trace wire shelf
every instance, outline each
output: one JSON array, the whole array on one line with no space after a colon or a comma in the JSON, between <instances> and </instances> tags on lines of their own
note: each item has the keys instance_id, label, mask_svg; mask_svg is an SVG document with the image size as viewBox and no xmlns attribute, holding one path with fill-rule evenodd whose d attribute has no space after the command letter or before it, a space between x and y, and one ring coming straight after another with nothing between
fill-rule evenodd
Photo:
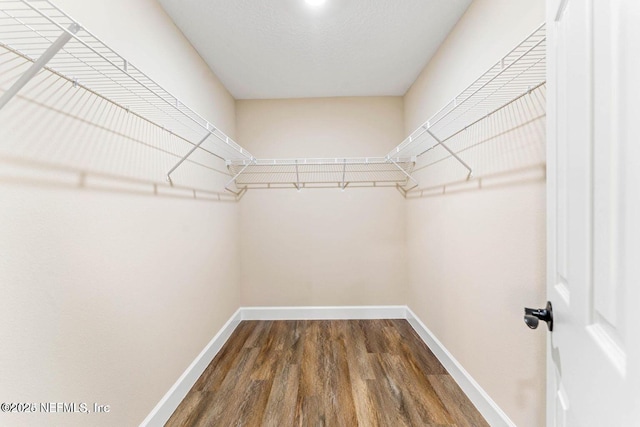
<instances>
[{"instance_id":1,"label":"wire shelf","mask_svg":"<svg viewBox=\"0 0 640 427\"><path fill-rule=\"evenodd\" d=\"M392 162L386 158L330 158L324 159L318 158L308 159L259 159L253 162L241 161L227 163L229 170L233 175L237 175L235 182L238 187L243 189L260 188L289 188L336 187L344 189L348 186L387 186L406 185L415 164L415 159L407 158L394 158Z\"/></svg>"},{"instance_id":2,"label":"wire shelf","mask_svg":"<svg viewBox=\"0 0 640 427\"><path fill-rule=\"evenodd\" d=\"M529 36L430 118L383 158L341 159L283 159L228 162L228 167L232 175L236 176L236 184L241 188L271 188L278 186L301 188L316 184L342 187L359 184L363 185L394 184L400 187L404 193L419 188L414 176L418 159L437 145L441 146L468 170L467 178L471 177L472 169L459 155L448 147L445 143L469 128L543 86L546 81L546 41L545 24L533 31Z\"/></svg>"},{"instance_id":3,"label":"wire shelf","mask_svg":"<svg viewBox=\"0 0 640 427\"><path fill-rule=\"evenodd\" d=\"M35 64L62 35L70 37L46 63L46 69L91 92L195 145L209 135L216 145L212 150L222 159L253 159L252 155L225 134L203 118L133 65L110 48L48 0L0 0L0 45Z\"/></svg>"},{"instance_id":4,"label":"wire shelf","mask_svg":"<svg viewBox=\"0 0 640 427\"><path fill-rule=\"evenodd\" d=\"M522 42L413 132L387 155L390 156L414 156L419 157L435 146L445 142L474 124L546 83L546 38L545 25L542 24Z\"/></svg>"},{"instance_id":5,"label":"wire shelf","mask_svg":"<svg viewBox=\"0 0 640 427\"><path fill-rule=\"evenodd\" d=\"M231 179L224 188L239 195L250 188L287 188L367 186L397 186L408 192L418 185L414 177L416 163L420 157L439 144L471 173L471 167L444 143L480 121L543 85L546 80L545 50L546 46L545 25L540 26L533 33L405 139L385 157L310 159L258 159L106 45L48 0L0 0L0 88L5 89L0 98L0 109L21 87L38 73L38 65L70 83L104 99L191 144L191 148L168 173L168 177L198 148L225 161Z\"/></svg>"}]
</instances>

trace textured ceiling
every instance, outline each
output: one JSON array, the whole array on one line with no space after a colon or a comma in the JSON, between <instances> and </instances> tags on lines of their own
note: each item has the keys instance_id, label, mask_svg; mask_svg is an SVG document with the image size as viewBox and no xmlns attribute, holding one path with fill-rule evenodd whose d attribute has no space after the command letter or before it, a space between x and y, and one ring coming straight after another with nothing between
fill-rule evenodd
<instances>
[{"instance_id":1,"label":"textured ceiling","mask_svg":"<svg viewBox=\"0 0 640 427\"><path fill-rule=\"evenodd\" d=\"M400 95L404 94L469 5L472 0L327 0L323 6L311 7L303 0L158 0L166 11L235 98L240 99L292 98L311 97Z\"/></svg>"}]
</instances>

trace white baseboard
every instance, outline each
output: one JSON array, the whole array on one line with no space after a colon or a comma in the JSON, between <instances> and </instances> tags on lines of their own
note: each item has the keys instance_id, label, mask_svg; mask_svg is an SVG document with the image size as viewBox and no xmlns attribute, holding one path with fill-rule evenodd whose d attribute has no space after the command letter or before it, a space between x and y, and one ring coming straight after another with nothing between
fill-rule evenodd
<instances>
[{"instance_id":1,"label":"white baseboard","mask_svg":"<svg viewBox=\"0 0 640 427\"><path fill-rule=\"evenodd\" d=\"M509 418L422 322L408 306L337 306L335 307L242 307L238 309L180 377L141 424L148 427L163 426L170 417L191 388L242 320L309 320L354 319L406 319L439 360L491 426L501 426L516 427Z\"/></svg>"},{"instance_id":2,"label":"white baseboard","mask_svg":"<svg viewBox=\"0 0 640 427\"><path fill-rule=\"evenodd\" d=\"M334 306L324 307L302 306L300 307L245 307L241 308L241 316L242 320L318 320L361 319L405 319L407 306Z\"/></svg>"},{"instance_id":3,"label":"white baseboard","mask_svg":"<svg viewBox=\"0 0 640 427\"><path fill-rule=\"evenodd\" d=\"M452 377L491 426L501 426L515 427L515 424L510 419L462 366L435 336L420 320L410 308L406 306L406 319L442 364Z\"/></svg>"},{"instance_id":4,"label":"white baseboard","mask_svg":"<svg viewBox=\"0 0 640 427\"><path fill-rule=\"evenodd\" d=\"M141 424L141 426L147 426L151 427L160 426L164 426L175 410L207 367L242 320L241 315L241 309L238 309L230 318L190 365L158 403Z\"/></svg>"}]
</instances>

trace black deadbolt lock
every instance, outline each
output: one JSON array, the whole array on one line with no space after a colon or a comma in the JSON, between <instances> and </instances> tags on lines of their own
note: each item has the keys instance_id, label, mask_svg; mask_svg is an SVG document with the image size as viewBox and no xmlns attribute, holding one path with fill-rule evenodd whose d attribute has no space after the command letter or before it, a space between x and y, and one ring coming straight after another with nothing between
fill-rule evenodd
<instances>
[{"instance_id":1,"label":"black deadbolt lock","mask_svg":"<svg viewBox=\"0 0 640 427\"><path fill-rule=\"evenodd\" d=\"M528 327L532 329L538 328L539 320L546 322L548 327L549 331L553 331L553 314L551 302L547 302L546 308L542 309L538 309L524 308L525 315L524 316L524 320Z\"/></svg>"}]
</instances>

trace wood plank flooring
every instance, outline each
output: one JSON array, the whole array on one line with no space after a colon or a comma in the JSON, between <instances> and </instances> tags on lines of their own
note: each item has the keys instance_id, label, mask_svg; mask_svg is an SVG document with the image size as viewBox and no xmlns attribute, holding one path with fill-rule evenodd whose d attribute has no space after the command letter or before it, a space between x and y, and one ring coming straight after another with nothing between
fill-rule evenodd
<instances>
[{"instance_id":1,"label":"wood plank flooring","mask_svg":"<svg viewBox=\"0 0 640 427\"><path fill-rule=\"evenodd\" d=\"M338 426L342 427L365 426L489 426L432 353L421 340L406 320L331 320L327 321L246 321L242 322L181 403L166 425L171 426Z\"/></svg>"}]
</instances>

